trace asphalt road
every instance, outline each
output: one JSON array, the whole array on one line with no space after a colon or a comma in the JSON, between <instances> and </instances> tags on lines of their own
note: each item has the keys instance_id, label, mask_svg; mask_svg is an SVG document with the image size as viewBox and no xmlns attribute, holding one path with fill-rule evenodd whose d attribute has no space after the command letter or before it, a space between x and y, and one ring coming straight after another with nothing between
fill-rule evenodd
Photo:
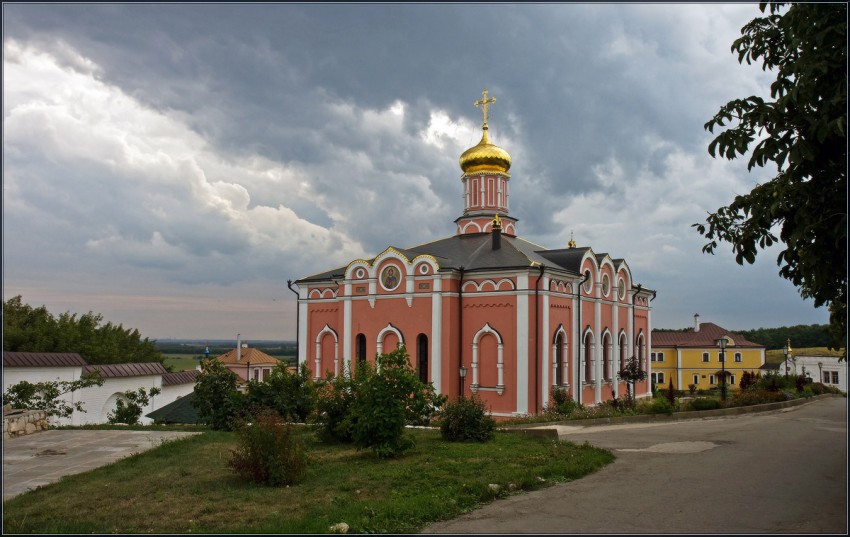
<instances>
[{"instance_id":1,"label":"asphalt road","mask_svg":"<svg viewBox=\"0 0 850 537\"><path fill-rule=\"evenodd\" d=\"M596 473L576 481L502 499L464 516L427 527L422 533L505 533L706 534L794 533L847 534L847 398L828 398L781 410L726 417L675 422L560 428L559 438L577 443L587 443L613 451L617 460Z\"/></svg>"}]
</instances>

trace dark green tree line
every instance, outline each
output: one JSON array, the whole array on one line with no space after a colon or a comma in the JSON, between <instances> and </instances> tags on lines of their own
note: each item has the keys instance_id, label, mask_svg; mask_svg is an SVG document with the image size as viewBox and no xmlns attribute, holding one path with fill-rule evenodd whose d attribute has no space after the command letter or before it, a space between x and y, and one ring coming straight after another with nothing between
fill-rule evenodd
<instances>
[{"instance_id":1,"label":"dark green tree line","mask_svg":"<svg viewBox=\"0 0 850 537\"><path fill-rule=\"evenodd\" d=\"M80 315L68 312L55 317L43 306L36 308L22 302L22 297L18 295L3 303L3 350L29 352L77 352L91 364L163 362L164 357L156 348L154 342L146 338L142 339L138 331L108 322L104 324L102 315L90 312Z\"/></svg>"},{"instance_id":2,"label":"dark green tree line","mask_svg":"<svg viewBox=\"0 0 850 537\"><path fill-rule=\"evenodd\" d=\"M749 153L748 170L775 165L775 176L708 216L705 222L693 225L709 242L702 248L705 253L714 253L720 241L731 244L738 264L753 263L759 250L780 242L785 246L777 258L780 276L791 281L803 297L813 299L815 307L828 306L830 313L830 347L836 349L846 347L847 257L847 131L846 3L761 3L760 9L765 16L755 18L742 28L742 35L731 47L741 63L761 62L763 70L776 72L776 79L770 87L770 100L755 96L729 101L704 127L710 132L720 131L710 143L708 151L714 158L719 155L731 160Z\"/></svg>"}]
</instances>

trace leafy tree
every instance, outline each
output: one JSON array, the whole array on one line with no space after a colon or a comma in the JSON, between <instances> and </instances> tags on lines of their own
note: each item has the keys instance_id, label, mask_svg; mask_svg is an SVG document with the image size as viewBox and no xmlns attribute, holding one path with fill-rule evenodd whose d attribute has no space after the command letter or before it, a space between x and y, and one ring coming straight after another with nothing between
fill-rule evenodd
<instances>
[{"instance_id":1,"label":"leafy tree","mask_svg":"<svg viewBox=\"0 0 850 537\"><path fill-rule=\"evenodd\" d=\"M779 274L793 283L804 298L813 298L815 307L828 306L830 313L830 348L843 348L846 338L847 264L847 185L846 96L847 92L846 33L847 5L843 3L794 3L782 14L784 3L761 3L760 10L767 16L755 18L742 28L742 35L730 48L738 54L739 63L761 61L763 70L776 70L777 78L771 86L770 102L755 96L729 101L704 127L710 132L722 130L709 144L708 151L714 157L721 155L730 160L743 155L753 146L747 169L776 165L776 176L745 194L736 196L731 204L709 214L704 224L694 224L698 232L709 240L702 251L713 254L721 240L731 243L738 264L754 262L757 252L781 240L785 247L778 256ZM772 232L778 226L779 239Z\"/></svg>"},{"instance_id":2,"label":"leafy tree","mask_svg":"<svg viewBox=\"0 0 850 537\"><path fill-rule=\"evenodd\" d=\"M436 395L432 384L424 384L411 365L404 345L391 352L377 356L377 367L374 373L365 376L358 386L351 412L356 417L353 429L353 436L355 447L372 449L378 457L387 458L399 456L413 446L413 438L403 434L406 424L426 424L446 399L442 396Z\"/></svg>"},{"instance_id":3,"label":"leafy tree","mask_svg":"<svg viewBox=\"0 0 850 537\"><path fill-rule=\"evenodd\" d=\"M200 421L217 430L232 430L238 426L238 421L244 406L244 395L238 391L238 379L235 373L229 370L222 362L213 359L202 361L201 370L197 377L192 403L198 410L198 416Z\"/></svg>"},{"instance_id":4,"label":"leafy tree","mask_svg":"<svg viewBox=\"0 0 850 537\"><path fill-rule=\"evenodd\" d=\"M43 306L36 308L22 302L22 297L18 295L3 303L3 351L43 352L72 352L81 354L89 364L164 362L164 357L156 348L155 343L147 338L142 340L138 330L124 329L122 325L115 325L110 322L102 324L103 316L91 312L81 315L66 312L56 318Z\"/></svg>"},{"instance_id":5,"label":"leafy tree","mask_svg":"<svg viewBox=\"0 0 850 537\"><path fill-rule=\"evenodd\" d=\"M633 355L626 360L624 369L617 372L617 376L618 380L626 382L629 384L629 397L632 405L634 403L635 389L635 383L646 380L648 375L646 371L642 370L639 359Z\"/></svg>"},{"instance_id":6,"label":"leafy tree","mask_svg":"<svg viewBox=\"0 0 850 537\"><path fill-rule=\"evenodd\" d=\"M102 386L104 382L99 370L82 375L80 379L75 381L50 381L34 383L23 381L9 387L3 395L4 402L11 405L15 408L45 410L48 417L66 418L71 416L74 411L85 412L82 401L70 402L64 399L64 395L92 386Z\"/></svg>"},{"instance_id":7,"label":"leafy tree","mask_svg":"<svg viewBox=\"0 0 850 537\"><path fill-rule=\"evenodd\" d=\"M284 419L302 422L311 414L316 400L315 394L316 388L306 364L301 364L299 371L291 371L285 362L281 362L273 368L269 375L263 382L255 381L249 382L248 391L246 398L246 407L265 407L272 410Z\"/></svg>"},{"instance_id":8,"label":"leafy tree","mask_svg":"<svg viewBox=\"0 0 850 537\"><path fill-rule=\"evenodd\" d=\"M426 425L445 402L446 397L436 394L432 384L423 384L410 363L405 347L401 347L389 353L378 355L375 364L368 362L359 363L353 376L346 367L342 375L335 378L329 377L319 384L314 420L322 424L319 435L327 440L352 442L360 449L372 449L378 457L389 458L401 455L414 444L411 438L404 435L405 424Z\"/></svg>"},{"instance_id":9,"label":"leafy tree","mask_svg":"<svg viewBox=\"0 0 850 537\"><path fill-rule=\"evenodd\" d=\"M359 383L364 381L365 377L374 373L374 369L367 362L361 362L356 365L356 373L352 374L349 366L345 364L341 375L335 378L329 373L326 378L318 382L316 393L316 400L312 419L319 424L319 436L322 440L349 443L353 441L353 429L356 418L352 415L352 408L357 395Z\"/></svg>"},{"instance_id":10,"label":"leafy tree","mask_svg":"<svg viewBox=\"0 0 850 537\"><path fill-rule=\"evenodd\" d=\"M144 409L150 402L150 398L161 393L160 389L155 386L147 390L140 388L136 391L130 390L124 391L123 398L119 398L116 402L116 409L107 415L107 421L112 424L119 423L130 425L135 425L139 423L139 419Z\"/></svg>"}]
</instances>

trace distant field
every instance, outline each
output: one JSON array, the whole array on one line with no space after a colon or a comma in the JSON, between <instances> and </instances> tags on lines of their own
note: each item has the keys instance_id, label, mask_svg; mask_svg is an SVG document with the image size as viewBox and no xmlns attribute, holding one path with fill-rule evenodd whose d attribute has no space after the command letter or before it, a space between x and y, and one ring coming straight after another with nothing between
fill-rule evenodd
<instances>
[{"instance_id":1,"label":"distant field","mask_svg":"<svg viewBox=\"0 0 850 537\"><path fill-rule=\"evenodd\" d=\"M170 365L176 372L196 369L200 362L200 360L196 358L197 354L188 354L164 353L165 358L165 365ZM274 358L287 361L291 364L294 364L295 357L280 357L274 356Z\"/></svg>"},{"instance_id":2,"label":"distant field","mask_svg":"<svg viewBox=\"0 0 850 537\"><path fill-rule=\"evenodd\" d=\"M830 350L826 347L800 348L793 348L793 356L806 355L835 356L842 356L842 351L836 351ZM784 349L777 349L775 350L766 350L766 363L782 363L785 359Z\"/></svg>"},{"instance_id":3,"label":"distant field","mask_svg":"<svg viewBox=\"0 0 850 537\"><path fill-rule=\"evenodd\" d=\"M165 358L165 365L170 365L174 371L178 371L193 370L199 365L200 361L194 358L195 355L189 354L164 354Z\"/></svg>"}]
</instances>

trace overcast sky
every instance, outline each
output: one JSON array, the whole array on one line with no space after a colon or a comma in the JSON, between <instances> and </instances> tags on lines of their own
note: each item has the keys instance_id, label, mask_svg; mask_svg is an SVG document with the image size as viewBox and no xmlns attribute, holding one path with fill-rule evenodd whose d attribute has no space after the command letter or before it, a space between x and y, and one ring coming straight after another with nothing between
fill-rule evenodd
<instances>
[{"instance_id":1,"label":"overcast sky","mask_svg":"<svg viewBox=\"0 0 850 537\"><path fill-rule=\"evenodd\" d=\"M485 86L498 101L489 110L490 140L512 154L511 215L519 219L519 236L549 248L565 248L573 231L577 243L628 261L636 281L658 292L652 304L654 327L691 327L694 314L732 330L828 322L828 312L799 297L791 283L778 277L777 247L760 254L755 265L738 266L727 244L714 256L700 252L705 240L690 226L775 174L775 169L747 171L746 160L714 160L705 150L712 136L702 127L726 101L755 94L766 96L774 75L739 63L730 48L744 24L760 14L757 4L395 4L7 4L3 5L3 295L58 313L93 311L153 339L192 338L295 339L295 302L286 282L380 253L388 246L407 247L452 235L462 208L459 155L481 139L481 111L472 105Z\"/></svg>"}]
</instances>

